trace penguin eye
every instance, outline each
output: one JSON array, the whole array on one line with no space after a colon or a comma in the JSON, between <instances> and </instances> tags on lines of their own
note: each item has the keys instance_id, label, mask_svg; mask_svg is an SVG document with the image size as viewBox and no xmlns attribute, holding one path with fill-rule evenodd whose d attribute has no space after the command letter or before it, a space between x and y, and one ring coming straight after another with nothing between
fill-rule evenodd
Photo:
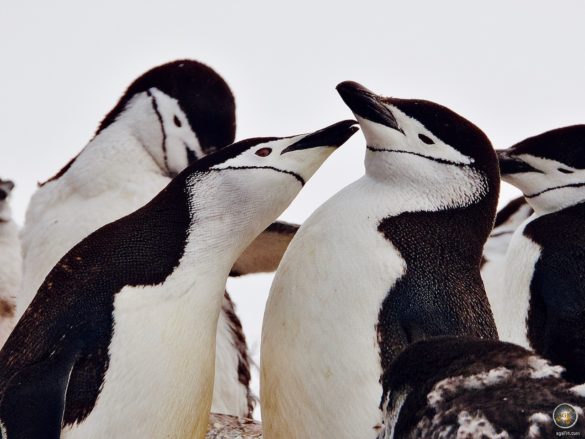
<instances>
[{"instance_id":1,"label":"penguin eye","mask_svg":"<svg viewBox=\"0 0 585 439\"><path fill-rule=\"evenodd\" d=\"M2 190L0 190L0 201L2 201L6 199L8 195L6 191Z\"/></svg>"},{"instance_id":2,"label":"penguin eye","mask_svg":"<svg viewBox=\"0 0 585 439\"><path fill-rule=\"evenodd\" d=\"M177 127L181 127L182 125L181 121L179 119L175 114L174 116L174 120L173 118L174 123Z\"/></svg>"},{"instance_id":3,"label":"penguin eye","mask_svg":"<svg viewBox=\"0 0 585 439\"><path fill-rule=\"evenodd\" d=\"M418 136L420 140L426 144L430 144L428 145L434 144L434 141L430 138L427 136L423 134L419 134Z\"/></svg>"},{"instance_id":4,"label":"penguin eye","mask_svg":"<svg viewBox=\"0 0 585 439\"><path fill-rule=\"evenodd\" d=\"M573 173L573 171L565 168L558 168L558 172L559 171L563 173L568 174Z\"/></svg>"},{"instance_id":5,"label":"penguin eye","mask_svg":"<svg viewBox=\"0 0 585 439\"><path fill-rule=\"evenodd\" d=\"M261 157L265 157L271 154L272 150L271 148L265 147L256 151L255 154Z\"/></svg>"}]
</instances>

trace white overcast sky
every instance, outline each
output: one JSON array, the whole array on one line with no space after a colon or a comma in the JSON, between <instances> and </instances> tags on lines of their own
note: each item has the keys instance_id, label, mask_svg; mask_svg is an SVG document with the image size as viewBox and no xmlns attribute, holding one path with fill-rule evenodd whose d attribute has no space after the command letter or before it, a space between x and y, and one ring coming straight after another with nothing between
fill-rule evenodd
<instances>
[{"instance_id":1,"label":"white overcast sky","mask_svg":"<svg viewBox=\"0 0 585 439\"><path fill-rule=\"evenodd\" d=\"M0 177L13 179L17 184L13 205L16 219L22 223L27 203L36 183L52 175L86 144L99 122L134 78L155 65L179 58L192 58L205 62L221 73L234 90L238 107L238 139L263 135L290 135L314 130L352 115L335 92L335 85L344 80L355 80L380 93L405 98L422 98L437 101L460 113L482 128L498 149L554 127L585 122L585 0L395 1L229 1L217 0L197 1L15 1L1 0L0 15ZM283 217L299 223L331 195L363 173L364 140L359 133L327 162ZM231 282L252 346L257 344L264 301L269 287L271 276L261 276ZM508 199L517 193L505 186L502 198Z\"/></svg>"}]
</instances>

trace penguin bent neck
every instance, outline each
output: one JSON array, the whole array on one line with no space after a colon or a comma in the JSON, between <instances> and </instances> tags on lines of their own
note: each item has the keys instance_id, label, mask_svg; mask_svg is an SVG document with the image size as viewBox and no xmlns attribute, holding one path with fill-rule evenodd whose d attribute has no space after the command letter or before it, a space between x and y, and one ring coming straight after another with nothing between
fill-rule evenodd
<instances>
[{"instance_id":1,"label":"penguin bent neck","mask_svg":"<svg viewBox=\"0 0 585 439\"><path fill-rule=\"evenodd\" d=\"M46 276L63 255L76 244L92 232L106 224L122 217L143 206L169 182L170 178L163 173L138 140L134 137L119 123L114 123L88 144L75 159L64 174L42 186L33 196L26 213L25 227L22 234L22 250L24 258L23 284L18 297L17 314L22 315Z\"/></svg>"},{"instance_id":2,"label":"penguin bent neck","mask_svg":"<svg viewBox=\"0 0 585 439\"><path fill-rule=\"evenodd\" d=\"M160 167L149 152L141 139L128 128L129 121L122 120L114 123L105 129L89 143L75 160L68 171L62 178L67 179L66 183L83 195L90 197L109 190L137 190L133 185L144 184L150 178L164 178L168 183L170 179L165 170ZM162 142L162 135L154 132L150 134ZM83 177L77 180L76 176L83 172Z\"/></svg>"}]
</instances>

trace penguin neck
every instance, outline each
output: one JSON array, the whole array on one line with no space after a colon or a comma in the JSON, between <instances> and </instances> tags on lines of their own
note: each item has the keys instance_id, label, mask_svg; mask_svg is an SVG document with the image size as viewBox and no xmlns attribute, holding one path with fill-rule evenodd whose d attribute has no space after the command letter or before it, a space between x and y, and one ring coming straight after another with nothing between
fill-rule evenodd
<instances>
[{"instance_id":1,"label":"penguin neck","mask_svg":"<svg viewBox=\"0 0 585 439\"><path fill-rule=\"evenodd\" d=\"M396 202L400 207L402 211L437 211L468 206L490 195L488 191L493 189L488 183L487 174L469 166L460 166L437 163L427 158L387 151L377 151L367 150L365 159L366 176L378 183L387 186L387 192L397 198Z\"/></svg>"},{"instance_id":2,"label":"penguin neck","mask_svg":"<svg viewBox=\"0 0 585 439\"><path fill-rule=\"evenodd\" d=\"M70 171L65 174L68 180L72 182L72 186L91 195L108 190L119 190L134 184L142 184L155 177L168 180L168 177L142 143L123 122L115 122L101 132L89 143L75 160Z\"/></svg>"},{"instance_id":3,"label":"penguin neck","mask_svg":"<svg viewBox=\"0 0 585 439\"><path fill-rule=\"evenodd\" d=\"M227 176L231 171L212 172L191 176L187 180L191 210L194 218L188 237L190 251L195 258L213 266L226 280L236 260L258 235L268 227L281 212L283 200L266 200L267 194L259 193L244 192L237 189L241 185L234 185ZM281 193L279 198L285 198ZM235 190L228 190L231 186ZM291 201L295 194L291 194Z\"/></svg>"},{"instance_id":4,"label":"penguin neck","mask_svg":"<svg viewBox=\"0 0 585 439\"><path fill-rule=\"evenodd\" d=\"M547 192L533 198L527 198L528 204L534 209L536 216L540 216L561 211L584 202L585 200L585 192L582 187L568 187L555 191Z\"/></svg>"}]
</instances>

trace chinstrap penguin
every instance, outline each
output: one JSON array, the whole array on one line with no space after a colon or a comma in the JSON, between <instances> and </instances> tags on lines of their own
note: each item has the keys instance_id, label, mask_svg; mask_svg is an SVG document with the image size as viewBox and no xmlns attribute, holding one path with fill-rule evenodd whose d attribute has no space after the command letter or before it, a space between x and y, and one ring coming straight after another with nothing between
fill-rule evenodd
<instances>
[{"instance_id":1,"label":"chinstrap penguin","mask_svg":"<svg viewBox=\"0 0 585 439\"><path fill-rule=\"evenodd\" d=\"M191 163L207 154L233 142L235 134L235 101L228 85L214 70L196 61L180 60L151 69L133 82L116 105L102 121L94 138L69 164L39 188L30 201L22 234L24 258L24 278L16 312L21 315L51 269L68 250L96 229L136 210L150 200L168 184L171 178ZM250 365L244 334L230 298L226 292L218 325L216 366L213 411L240 416L249 416L253 408L254 399L249 391ZM278 256L283 241L287 243L287 230L282 230L275 249L270 246L274 232L254 247L252 262L248 251L237 264L238 273L273 270L278 262L270 261L271 257Z\"/></svg>"},{"instance_id":2,"label":"chinstrap penguin","mask_svg":"<svg viewBox=\"0 0 585 439\"><path fill-rule=\"evenodd\" d=\"M487 137L475 126L445 107L427 101L381 98L354 82L343 82L336 89L356 116L367 142L365 162L366 175L341 191L316 210L300 228L285 254L275 276L265 312L261 348L261 407L265 438L371 438L381 426L382 372L405 346L419 339L437 335L463 334L496 339L497 334L479 271L482 249L493 224L499 187L499 179L496 156Z\"/></svg>"},{"instance_id":3,"label":"chinstrap penguin","mask_svg":"<svg viewBox=\"0 0 585 439\"><path fill-rule=\"evenodd\" d=\"M534 211L534 215L524 222L514 235L507 255L506 286L509 326L506 333L500 334L504 339L534 349L537 353L566 368L566 378L579 383L585 382L585 125L576 125L557 129L529 138L507 149L498 151L503 180L519 188Z\"/></svg>"},{"instance_id":4,"label":"chinstrap penguin","mask_svg":"<svg viewBox=\"0 0 585 439\"><path fill-rule=\"evenodd\" d=\"M18 228L12 218L10 206L10 195L14 187L14 183L9 180L4 180L0 178L0 347L2 346L14 327L15 321L16 296L20 287L22 266L22 262L20 241L18 235Z\"/></svg>"},{"instance_id":5,"label":"chinstrap penguin","mask_svg":"<svg viewBox=\"0 0 585 439\"><path fill-rule=\"evenodd\" d=\"M0 421L4 439L67 438L203 438L207 429L212 397L216 331L226 280L239 254L286 208L325 159L357 130L354 121L343 121L313 133L283 138L261 138L242 141L197 161L182 172L150 202L135 212L99 229L78 244L63 257L47 277L0 353Z\"/></svg>"},{"instance_id":6,"label":"chinstrap penguin","mask_svg":"<svg viewBox=\"0 0 585 439\"><path fill-rule=\"evenodd\" d=\"M507 204L497 213L493 229L484 247L481 265L481 274L490 305L498 331L501 335L506 332L509 317L509 304L504 282L506 269L506 254L513 235L516 230L533 212L532 208L528 205L523 197L518 197Z\"/></svg>"},{"instance_id":7,"label":"chinstrap penguin","mask_svg":"<svg viewBox=\"0 0 585 439\"><path fill-rule=\"evenodd\" d=\"M570 433L585 434L585 392L561 377L562 367L553 365L536 354L516 345L499 341L474 339L465 337L436 337L413 344L405 349L385 372L383 382L386 396L383 405L385 412L385 426L378 439L451 438L486 439L545 439L555 437L557 432L565 430ZM558 415L555 409L562 404L568 404L574 408L576 421L561 425L574 425L566 429L556 426L553 420L553 414Z\"/></svg>"}]
</instances>

